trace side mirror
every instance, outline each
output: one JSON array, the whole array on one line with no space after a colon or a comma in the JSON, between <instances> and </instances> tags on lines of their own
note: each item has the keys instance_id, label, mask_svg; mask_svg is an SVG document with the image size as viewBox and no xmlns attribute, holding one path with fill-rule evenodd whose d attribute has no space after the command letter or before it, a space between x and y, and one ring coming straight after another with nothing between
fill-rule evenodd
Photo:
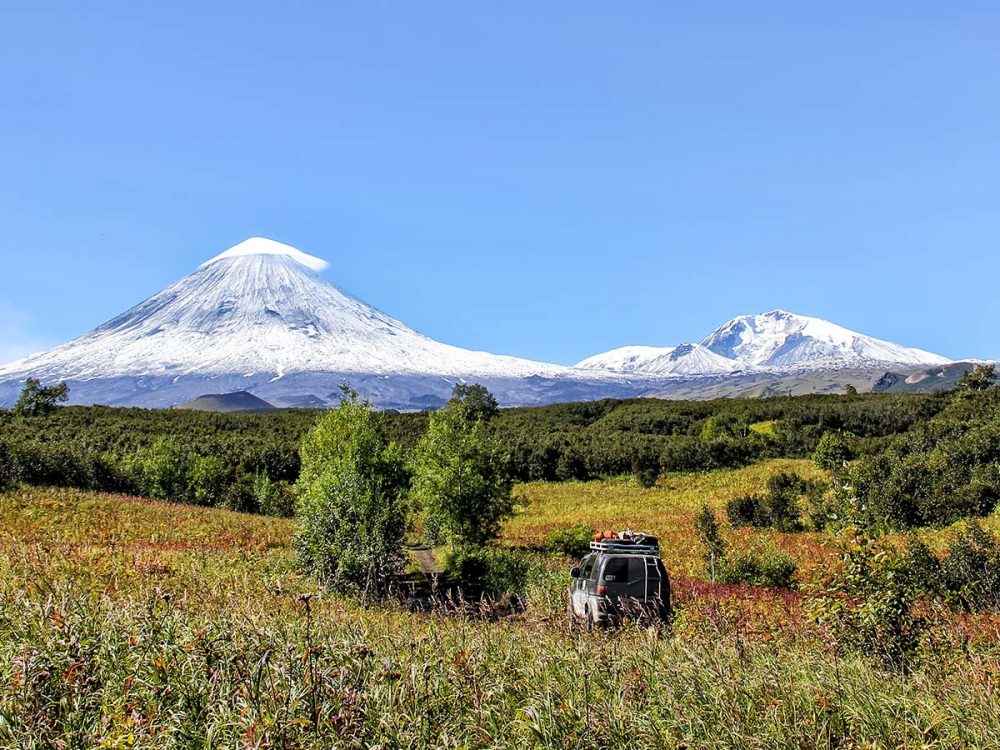
<instances>
[{"instance_id":1,"label":"side mirror","mask_svg":"<svg viewBox=\"0 0 1000 750\"><path fill-rule=\"evenodd\" d=\"M573 567L570 572L571 577L575 579L580 577L580 572L581 572L579 567Z\"/></svg>"}]
</instances>

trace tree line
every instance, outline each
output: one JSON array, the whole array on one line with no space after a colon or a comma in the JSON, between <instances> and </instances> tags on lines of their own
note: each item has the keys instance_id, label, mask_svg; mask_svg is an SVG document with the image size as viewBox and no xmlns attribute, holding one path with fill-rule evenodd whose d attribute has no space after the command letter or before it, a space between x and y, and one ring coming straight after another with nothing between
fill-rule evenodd
<instances>
[{"instance_id":1,"label":"tree line","mask_svg":"<svg viewBox=\"0 0 1000 750\"><path fill-rule=\"evenodd\" d=\"M959 516L988 513L1000 495L997 465L997 393L991 375L979 373L956 393L819 395L736 400L674 401L651 399L607 400L499 410L480 420L482 434L505 446L509 476L515 481L584 479L633 473L648 485L664 472L708 470L745 465L772 457L804 458L815 455L823 467L835 470L841 487L850 486L863 523L898 527L942 523ZM287 514L294 510L290 489L302 474L302 441L323 414L305 409L259 414L216 414L190 411L56 406L64 392L40 393L38 385L29 383L22 408L0 412L0 482L63 486L133 494L256 512ZM380 412L381 430L399 449L407 464L434 420L434 414ZM810 525L817 526L834 511L822 494L811 491L799 498Z\"/></svg>"}]
</instances>

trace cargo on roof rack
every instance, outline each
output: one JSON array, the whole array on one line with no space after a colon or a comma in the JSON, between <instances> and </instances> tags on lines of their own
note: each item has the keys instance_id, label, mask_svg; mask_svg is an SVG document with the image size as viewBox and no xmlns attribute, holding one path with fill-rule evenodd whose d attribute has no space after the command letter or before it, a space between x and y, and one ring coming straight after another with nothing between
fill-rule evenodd
<instances>
[{"instance_id":1,"label":"cargo on roof rack","mask_svg":"<svg viewBox=\"0 0 1000 750\"><path fill-rule=\"evenodd\" d=\"M653 543L639 543L623 540L607 539L609 540L595 541L590 542L590 550L607 553L624 554L647 555L653 554L658 555L660 551L658 543L654 538Z\"/></svg>"},{"instance_id":2,"label":"cargo on roof rack","mask_svg":"<svg viewBox=\"0 0 1000 750\"><path fill-rule=\"evenodd\" d=\"M595 535L594 539L590 544L590 548L595 551L606 552L613 552L619 554L659 554L659 546L658 539L653 535L641 532L635 532L630 529L622 532L602 532Z\"/></svg>"}]
</instances>

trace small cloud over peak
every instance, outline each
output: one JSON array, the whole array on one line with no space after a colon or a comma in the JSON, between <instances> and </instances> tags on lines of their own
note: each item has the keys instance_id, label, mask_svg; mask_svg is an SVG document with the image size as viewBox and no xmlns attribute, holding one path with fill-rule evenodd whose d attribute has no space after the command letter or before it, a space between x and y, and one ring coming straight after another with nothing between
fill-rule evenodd
<instances>
[{"instance_id":1,"label":"small cloud over peak","mask_svg":"<svg viewBox=\"0 0 1000 750\"><path fill-rule=\"evenodd\" d=\"M199 268L204 268L218 261L230 258L263 255L275 255L289 257L304 266L316 272L322 272L330 265L323 259L309 255L289 245L267 238L256 236L247 239L230 248L202 264Z\"/></svg>"}]
</instances>

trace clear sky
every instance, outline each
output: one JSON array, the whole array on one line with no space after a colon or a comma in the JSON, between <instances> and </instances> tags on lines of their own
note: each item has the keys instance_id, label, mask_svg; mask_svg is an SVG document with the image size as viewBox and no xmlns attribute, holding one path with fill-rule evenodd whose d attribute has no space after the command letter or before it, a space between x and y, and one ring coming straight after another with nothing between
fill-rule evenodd
<instances>
[{"instance_id":1,"label":"clear sky","mask_svg":"<svg viewBox=\"0 0 1000 750\"><path fill-rule=\"evenodd\" d=\"M434 338L458 345L564 363L622 344L674 344L701 338L729 317L778 307L826 318L866 333L951 356L1000 357L996 307L1000 255L1000 2L588 2L318 2L30 2L0 3L0 360L75 337L150 295L251 234L268 236L330 260L329 280Z\"/></svg>"}]
</instances>

